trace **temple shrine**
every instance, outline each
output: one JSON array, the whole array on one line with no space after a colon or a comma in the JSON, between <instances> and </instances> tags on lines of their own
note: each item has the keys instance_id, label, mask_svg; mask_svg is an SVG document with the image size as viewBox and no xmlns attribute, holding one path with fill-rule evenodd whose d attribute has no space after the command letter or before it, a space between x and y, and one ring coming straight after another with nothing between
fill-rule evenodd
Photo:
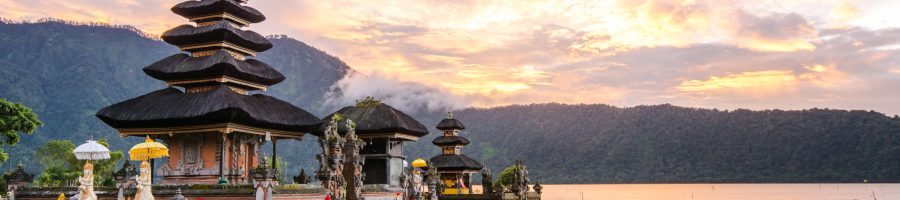
<instances>
[{"instance_id":1,"label":"temple shrine","mask_svg":"<svg viewBox=\"0 0 900 200\"><path fill-rule=\"evenodd\" d=\"M267 141L273 142L272 156L276 155L277 139L301 139L305 133L317 130L320 124L319 119L308 112L291 104L262 93L268 87L283 81L286 77L265 63L254 59L255 53L271 49L272 45L266 38L255 32L244 29L250 24L265 21L265 16L255 9L242 5L246 1L224 0L186 1L176 5L171 10L175 13L188 19L197 25L185 24L166 31L161 36L162 40L178 47L185 52L169 56L142 69L147 75L165 82L169 87L101 109L96 116L117 130L123 136L150 137L163 140L171 148L171 157L153 172L163 177L163 184L205 184L250 183L250 170L257 167L261 154L260 146Z\"/></svg>"},{"instance_id":2,"label":"temple shrine","mask_svg":"<svg viewBox=\"0 0 900 200\"><path fill-rule=\"evenodd\" d=\"M452 113L448 113L447 117L439 122L436 128L444 133L431 142L440 147L442 151L441 154L431 158L430 161L433 165L429 166L436 168L441 180L445 187L441 194L472 194L471 186L473 174L477 173L484 167L481 163L461 153L462 147L471 143L467 138L460 136L460 131L466 128L463 123L453 117Z\"/></svg>"},{"instance_id":3,"label":"temple shrine","mask_svg":"<svg viewBox=\"0 0 900 200\"><path fill-rule=\"evenodd\" d=\"M364 184L380 184L392 188L399 188L399 178L403 170L405 157L403 153L404 141L416 141L421 137L428 134L428 130L418 121L404 113L388 105L369 97L360 101L354 106L347 106L327 116L323 120L331 119L335 114L356 122L356 135L366 143L359 152L365 159L363 167L364 179ZM338 132L347 133L346 127L342 127L343 129Z\"/></svg>"}]
</instances>

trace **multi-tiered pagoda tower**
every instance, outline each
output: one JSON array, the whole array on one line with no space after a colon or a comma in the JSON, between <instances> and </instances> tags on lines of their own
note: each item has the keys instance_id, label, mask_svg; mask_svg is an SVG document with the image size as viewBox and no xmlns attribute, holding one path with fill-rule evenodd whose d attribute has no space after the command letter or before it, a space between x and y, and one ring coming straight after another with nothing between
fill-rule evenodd
<instances>
[{"instance_id":1,"label":"multi-tiered pagoda tower","mask_svg":"<svg viewBox=\"0 0 900 200\"><path fill-rule=\"evenodd\" d=\"M444 185L444 190L441 194L460 194L471 193L471 183L472 175L480 171L484 167L479 162L461 153L461 148L471 142L467 138L460 136L460 131L466 128L459 120L453 118L452 113L448 113L448 117L440 121L436 128L442 131L443 135L434 139L432 143L438 146L442 149L442 154L431 158L431 167L436 168Z\"/></svg>"},{"instance_id":2,"label":"multi-tiered pagoda tower","mask_svg":"<svg viewBox=\"0 0 900 200\"><path fill-rule=\"evenodd\" d=\"M250 181L250 170L257 167L262 143L268 140L273 142L273 157L277 138L301 139L305 133L315 130L319 127L319 119L306 111L273 97L261 94L268 87L283 81L285 77L267 64L254 59L256 53L270 49L272 45L265 37L245 29L249 24L262 22L266 19L259 11L243 5L247 0L201 0L182 2L170 9L175 13L188 19L197 25L181 25L165 32L161 37L167 43L178 46L184 52L163 59L144 68L144 72L152 77L166 82L169 87L104 108L95 115L119 131L122 136L148 136L164 140L169 145L171 158L154 172L164 177L163 184L212 184L225 182L234 183L245 183Z\"/></svg>"}]
</instances>

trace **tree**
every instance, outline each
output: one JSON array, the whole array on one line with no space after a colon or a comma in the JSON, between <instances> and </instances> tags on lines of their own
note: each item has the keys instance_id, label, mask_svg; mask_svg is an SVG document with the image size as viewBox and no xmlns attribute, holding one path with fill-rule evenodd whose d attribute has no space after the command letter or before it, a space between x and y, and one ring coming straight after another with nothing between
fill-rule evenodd
<instances>
[{"instance_id":1,"label":"tree","mask_svg":"<svg viewBox=\"0 0 900 200\"><path fill-rule=\"evenodd\" d=\"M41 186L63 186L69 183L76 181L78 177L82 175L82 167L86 161L77 160L72 152L75 148L75 144L68 140L52 140L37 150L36 156L45 169L37 178L36 183ZM112 151L110 154L110 159L94 161L94 174L95 180L99 185L106 186L114 185L114 180L110 175L116 164L124 155L122 151ZM98 140L98 143L108 147L108 143L105 138Z\"/></svg>"},{"instance_id":2,"label":"tree","mask_svg":"<svg viewBox=\"0 0 900 200\"><path fill-rule=\"evenodd\" d=\"M501 186L504 188L509 188L512 183L513 183L515 174L515 167L517 167L513 164L503 170L500 174L497 181L495 183L494 181L495 188L500 188L497 186ZM523 170L525 166L523 164Z\"/></svg>"},{"instance_id":3,"label":"tree","mask_svg":"<svg viewBox=\"0 0 900 200\"><path fill-rule=\"evenodd\" d=\"M0 98L0 136L4 136L5 140L0 140L0 146L14 145L20 141L20 133L32 134L35 129L43 124L32 111L31 109L19 103L12 103L3 98ZM4 150L0 148L0 163L5 162L8 158L8 156Z\"/></svg>"}]
</instances>

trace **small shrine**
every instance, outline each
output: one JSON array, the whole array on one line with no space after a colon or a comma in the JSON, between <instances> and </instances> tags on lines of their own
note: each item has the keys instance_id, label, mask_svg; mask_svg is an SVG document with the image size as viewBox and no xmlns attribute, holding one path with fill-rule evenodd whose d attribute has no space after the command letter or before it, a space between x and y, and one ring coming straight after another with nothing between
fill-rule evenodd
<instances>
[{"instance_id":1,"label":"small shrine","mask_svg":"<svg viewBox=\"0 0 900 200\"><path fill-rule=\"evenodd\" d=\"M373 98L369 97L357 102L355 106L347 106L327 116L324 120L330 120L334 115L338 115L355 123L355 133L365 144L359 152L364 159L363 171L364 177L363 184L382 184L392 188L399 188L400 184L399 178L403 172L405 158L403 151L404 141L416 141L421 137L428 134L426 127L413 118L398 110ZM345 135L348 131L348 126L338 126L338 132ZM316 133L320 138L324 138L324 127Z\"/></svg>"},{"instance_id":2,"label":"small shrine","mask_svg":"<svg viewBox=\"0 0 900 200\"><path fill-rule=\"evenodd\" d=\"M444 187L442 194L472 194L471 186L473 174L480 172L484 166L481 163L461 153L462 147L471 143L467 138L460 136L460 131L466 128L461 122L453 117L452 113L448 113L447 117L439 122L436 128L442 131L443 135L439 136L431 142L441 148L442 153L430 159L431 167L435 168L439 174L441 182Z\"/></svg>"},{"instance_id":3,"label":"small shrine","mask_svg":"<svg viewBox=\"0 0 900 200\"><path fill-rule=\"evenodd\" d=\"M250 172L258 167L262 143L272 141L272 157L276 156L277 139L301 139L305 133L317 130L320 122L317 117L304 110L279 99L263 94L269 86L282 82L286 77L265 63L255 59L255 54L272 48L272 44L263 36L245 28L250 24L265 21L265 16L255 9L243 5L247 1L235 0L203 0L183 2L174 6L171 11L196 24L185 24L164 32L161 36L162 40L177 47L184 52L169 56L142 69L147 75L165 82L170 87L105 107L95 115L124 136L136 136L162 140L171 150L171 158L152 172L163 177L163 184L237 184L250 183L252 179Z\"/></svg>"}]
</instances>

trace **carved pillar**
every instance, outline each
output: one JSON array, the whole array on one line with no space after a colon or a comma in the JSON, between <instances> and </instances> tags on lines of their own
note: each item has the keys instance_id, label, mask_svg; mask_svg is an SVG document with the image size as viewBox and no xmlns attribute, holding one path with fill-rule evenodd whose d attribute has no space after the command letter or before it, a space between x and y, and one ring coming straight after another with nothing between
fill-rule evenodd
<instances>
[{"instance_id":1,"label":"carved pillar","mask_svg":"<svg viewBox=\"0 0 900 200\"><path fill-rule=\"evenodd\" d=\"M10 200L15 200L15 193L18 188L22 188L26 187L32 181L34 176L31 174L26 173L24 169L24 165L18 164L16 170L8 173L3 176L6 182L8 191L8 196Z\"/></svg>"},{"instance_id":2,"label":"carved pillar","mask_svg":"<svg viewBox=\"0 0 900 200\"><path fill-rule=\"evenodd\" d=\"M334 199L344 199L344 187L346 183L343 176L344 160L344 154L342 153L342 149L346 140L339 135L337 129L337 122L334 118L326 129L324 136L324 139L319 139L319 142L324 152L316 157L320 165L320 170L316 173L316 177L320 180L325 191L326 195L330 195Z\"/></svg>"},{"instance_id":3,"label":"carved pillar","mask_svg":"<svg viewBox=\"0 0 900 200\"><path fill-rule=\"evenodd\" d=\"M133 166L131 165L129 161L125 161L122 167L117 171L112 173L112 177L116 180L116 187L118 191L117 196L117 200L125 200L124 191L128 187L133 183L134 179L130 179L136 174L134 172L135 170Z\"/></svg>"},{"instance_id":4,"label":"carved pillar","mask_svg":"<svg viewBox=\"0 0 900 200\"><path fill-rule=\"evenodd\" d=\"M220 178L219 176L218 184L223 185L227 184L227 180L226 180L224 172L225 172L224 166L226 158L226 142L227 136L226 134L222 134L221 147L220 149L221 153L219 156L219 172Z\"/></svg>"},{"instance_id":5,"label":"carved pillar","mask_svg":"<svg viewBox=\"0 0 900 200\"><path fill-rule=\"evenodd\" d=\"M429 168L426 173L428 180L429 195L428 199L431 200L438 200L438 196L443 189L443 188L438 187L439 182L441 182L441 179L440 174L437 173L436 167L434 167L433 163L428 163Z\"/></svg>"}]
</instances>

